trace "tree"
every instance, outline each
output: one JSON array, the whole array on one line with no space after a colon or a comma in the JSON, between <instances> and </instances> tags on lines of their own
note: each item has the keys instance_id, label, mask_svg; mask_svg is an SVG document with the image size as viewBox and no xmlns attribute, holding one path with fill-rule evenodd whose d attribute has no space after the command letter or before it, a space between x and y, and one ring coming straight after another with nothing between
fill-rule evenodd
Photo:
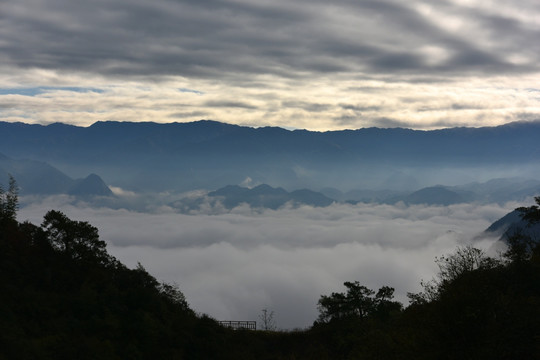
<instances>
[{"instance_id":1,"label":"tree","mask_svg":"<svg viewBox=\"0 0 540 360\"><path fill-rule=\"evenodd\" d=\"M390 287L386 286L381 287L377 293L356 281L352 282L345 282L344 284L347 289L345 293L333 293L329 296L325 295L321 296L318 302L319 320L325 322L330 320L351 317L362 319L366 318L377 313L382 315L394 310L401 310L401 304L397 302L392 301L393 297L394 289Z\"/></svg>"},{"instance_id":2,"label":"tree","mask_svg":"<svg viewBox=\"0 0 540 360\"><path fill-rule=\"evenodd\" d=\"M0 219L16 220L16 215L18 208L18 187L16 182L13 176L9 174L9 180L8 191L6 192L0 184Z\"/></svg>"},{"instance_id":3,"label":"tree","mask_svg":"<svg viewBox=\"0 0 540 360\"><path fill-rule=\"evenodd\" d=\"M540 222L540 196L536 196L535 199L536 205L533 205L529 207L520 207L515 210L518 210L521 214L522 219L528 221L530 227L532 225Z\"/></svg>"},{"instance_id":4,"label":"tree","mask_svg":"<svg viewBox=\"0 0 540 360\"><path fill-rule=\"evenodd\" d=\"M261 314L259 315L259 319L261 322L261 328L264 330L268 331L272 331L276 330L276 326L274 318L274 311L270 311L266 308L261 310Z\"/></svg>"},{"instance_id":5,"label":"tree","mask_svg":"<svg viewBox=\"0 0 540 360\"><path fill-rule=\"evenodd\" d=\"M425 291L418 293L408 293L407 296L412 304L421 304L433 301L438 299L447 286L463 275L478 269L486 269L493 268L500 265L500 262L487 256L483 250L475 248L470 245L462 247L458 247L452 254L436 257L435 261L440 269L435 278L430 281L420 283Z\"/></svg>"},{"instance_id":6,"label":"tree","mask_svg":"<svg viewBox=\"0 0 540 360\"><path fill-rule=\"evenodd\" d=\"M378 291L375 296L375 301L374 299L375 307L375 312L381 316L386 317L393 312L397 312L401 311L403 307L402 304L396 301L393 301L394 293L395 289L391 287L387 286L382 286Z\"/></svg>"},{"instance_id":7,"label":"tree","mask_svg":"<svg viewBox=\"0 0 540 360\"><path fill-rule=\"evenodd\" d=\"M453 281L463 274L483 267L489 266L489 259L482 250L469 245L462 247L458 247L454 253L449 255L443 256L435 260L439 268L439 271L437 275L440 283Z\"/></svg>"},{"instance_id":8,"label":"tree","mask_svg":"<svg viewBox=\"0 0 540 360\"><path fill-rule=\"evenodd\" d=\"M346 282L343 284L347 287L346 302L346 309L347 315L355 315L361 318L365 317L373 311L374 305L374 301L371 296L375 294L374 291L362 285L357 281L353 282Z\"/></svg>"},{"instance_id":9,"label":"tree","mask_svg":"<svg viewBox=\"0 0 540 360\"><path fill-rule=\"evenodd\" d=\"M45 233L46 237L51 245L55 250L63 253L76 260L87 260L96 261L105 264L110 262L112 258L108 254L106 250L106 243L99 239L98 230L87 222L70 220L66 215L59 211L51 210L44 216L44 220L41 226Z\"/></svg>"},{"instance_id":10,"label":"tree","mask_svg":"<svg viewBox=\"0 0 540 360\"><path fill-rule=\"evenodd\" d=\"M174 304L182 309L186 311L190 311L189 305L184 295L179 288L178 284L171 284L163 282L158 285L158 289L162 295Z\"/></svg>"},{"instance_id":11,"label":"tree","mask_svg":"<svg viewBox=\"0 0 540 360\"><path fill-rule=\"evenodd\" d=\"M517 263L521 263L530 259L537 246L537 244L532 240L530 236L518 231L507 239L508 248L503 254L506 258L512 262Z\"/></svg>"},{"instance_id":12,"label":"tree","mask_svg":"<svg viewBox=\"0 0 540 360\"><path fill-rule=\"evenodd\" d=\"M507 241L509 246L507 251L503 254L511 261L517 263L521 263L534 257L536 261L540 260L540 243L538 239L534 239L529 235L522 231L519 231L509 237ZM528 222L527 226L530 227L536 224L540 223L540 196L536 196L535 199L536 204L529 207L520 207L516 209L520 214L521 218Z\"/></svg>"}]
</instances>

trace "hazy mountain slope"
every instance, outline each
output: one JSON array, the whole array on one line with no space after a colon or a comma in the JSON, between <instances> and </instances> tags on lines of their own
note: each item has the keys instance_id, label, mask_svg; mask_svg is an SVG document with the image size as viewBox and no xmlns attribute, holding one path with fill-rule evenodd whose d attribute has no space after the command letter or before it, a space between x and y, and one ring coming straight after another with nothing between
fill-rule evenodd
<instances>
[{"instance_id":1,"label":"hazy mountain slope","mask_svg":"<svg viewBox=\"0 0 540 360\"><path fill-rule=\"evenodd\" d=\"M493 223L483 233L490 236L498 236L502 241L506 241L510 237L514 235L519 234L530 236L534 241L540 242L540 224L536 224L529 226L528 222L522 219L518 210L514 210Z\"/></svg>"},{"instance_id":2,"label":"hazy mountain slope","mask_svg":"<svg viewBox=\"0 0 540 360\"><path fill-rule=\"evenodd\" d=\"M28 160L14 160L4 156L0 156L0 183L6 183L8 178L8 174L11 174L16 180L22 194L54 194L66 192L73 183L72 179L57 169L43 162Z\"/></svg>"},{"instance_id":3,"label":"hazy mountain slope","mask_svg":"<svg viewBox=\"0 0 540 360\"><path fill-rule=\"evenodd\" d=\"M49 164L42 162L30 160L15 160L0 154L0 184L7 184L9 174L14 177L20 189L21 195L38 194L36 195L67 194L82 196L96 195L103 196L113 196L112 192L104 182L98 175L92 174L85 178L75 180Z\"/></svg>"},{"instance_id":4,"label":"hazy mountain slope","mask_svg":"<svg viewBox=\"0 0 540 360\"><path fill-rule=\"evenodd\" d=\"M540 180L528 179L513 177L515 178L503 178L493 179L483 183L473 183L452 187L451 189L456 192L463 191L471 193L474 193L478 200L488 203L502 203L510 201L521 201L534 196L540 195Z\"/></svg>"}]
</instances>

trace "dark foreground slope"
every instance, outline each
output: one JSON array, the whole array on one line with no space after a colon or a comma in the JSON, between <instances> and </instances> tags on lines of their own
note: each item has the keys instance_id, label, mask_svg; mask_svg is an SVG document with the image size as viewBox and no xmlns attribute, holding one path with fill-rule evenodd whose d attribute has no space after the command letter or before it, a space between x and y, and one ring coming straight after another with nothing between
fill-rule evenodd
<instances>
[{"instance_id":1,"label":"dark foreground slope","mask_svg":"<svg viewBox=\"0 0 540 360\"><path fill-rule=\"evenodd\" d=\"M198 354L207 354L209 358L216 350L212 332L223 331L214 321L196 316L188 306L181 292L173 286L161 284L141 267L132 270L127 268L105 252L103 242L97 239L96 229L86 223L71 221L60 213L50 211L47 215L47 225L39 227L27 223L21 224L4 219L0 225L0 336L0 359L143 359L154 358L171 359L196 358Z\"/></svg>"},{"instance_id":2,"label":"dark foreground slope","mask_svg":"<svg viewBox=\"0 0 540 360\"><path fill-rule=\"evenodd\" d=\"M397 304L391 301L391 291L381 296L385 301L373 302L368 288L355 286L365 292L334 293L320 298L319 303L322 317L309 329L289 332L275 331L235 331L224 328L208 317L195 314L189 307L182 293L174 286L160 283L140 266L135 269L128 269L107 253L104 242L99 239L96 228L85 222L74 221L57 211L47 213L41 226L14 221L13 207L5 207L5 197L0 198L0 359L540 359L540 248L523 246L523 242L515 243L504 262L483 257L479 251L471 250L440 258L441 272L436 280L426 286L423 293L411 295L412 304L403 311L400 305L387 307L379 304Z\"/></svg>"}]
</instances>

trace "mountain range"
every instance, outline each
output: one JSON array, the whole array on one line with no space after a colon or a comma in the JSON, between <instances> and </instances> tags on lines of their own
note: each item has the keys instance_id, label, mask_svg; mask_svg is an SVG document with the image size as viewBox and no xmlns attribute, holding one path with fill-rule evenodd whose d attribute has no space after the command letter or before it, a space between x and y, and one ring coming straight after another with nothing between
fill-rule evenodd
<instances>
[{"instance_id":1,"label":"mountain range","mask_svg":"<svg viewBox=\"0 0 540 360\"><path fill-rule=\"evenodd\" d=\"M426 187L415 191L371 190L354 189L343 193L335 188L326 187L318 191L303 189L288 191L280 187L273 187L267 184L262 184L252 187L228 185L213 191L201 191L180 198L168 204L182 212L188 212L199 209L205 204L213 206L218 204L229 210L242 204L246 204L253 208L265 208L276 209L288 204L295 206L306 205L322 207L338 202L355 204L360 203L376 203L395 204L401 202L407 205L432 205L445 206L462 203L496 203L503 204L509 201L522 201L540 194L540 181L520 178L500 178L481 183L477 182L455 186L447 186L439 185ZM22 195L41 195L66 194L81 197L95 196L104 197L114 197L109 187L100 176L93 173L83 178L73 179L56 168L44 162L29 160L14 160L0 153L0 184L6 183L9 175L13 175L18 183ZM114 206L115 202L107 201L108 206Z\"/></svg>"},{"instance_id":2,"label":"mountain range","mask_svg":"<svg viewBox=\"0 0 540 360\"><path fill-rule=\"evenodd\" d=\"M186 213L199 210L204 206L217 207L221 206L229 210L246 203L252 208L262 208L277 209L287 204L294 206L308 205L318 207L324 207L338 202L354 204L361 203L395 204L400 202L409 205L445 206L463 203L498 203L503 204L509 201L522 201L531 198L540 193L540 181L510 178L508 179L496 179L483 183L474 183L452 187L439 185L423 188L416 191L398 193L388 190L380 192L356 190L344 193L336 189L326 188L319 192L307 189L296 190L289 192L282 188L275 188L265 183L252 188L235 185L228 185L214 191L191 194L168 204L173 208ZM509 190L510 186L513 191Z\"/></svg>"},{"instance_id":3,"label":"mountain range","mask_svg":"<svg viewBox=\"0 0 540 360\"><path fill-rule=\"evenodd\" d=\"M75 177L84 177L89 173L99 174L110 184L129 190L168 191L185 191L202 188L215 189L231 184L239 184L247 179L287 189L335 187L341 191L356 189L410 191L438 183L451 185L488 180L496 177L519 176L534 178L540 176L540 122L520 122L494 127L472 128L456 128L428 131L420 131L398 128L387 129L369 128L354 130L319 132L300 130L292 131L274 127L254 128L203 120L198 122L161 124L155 123L99 122L87 127L62 124L40 125L0 122L0 152L13 159L29 159L50 164L63 172Z\"/></svg>"}]
</instances>

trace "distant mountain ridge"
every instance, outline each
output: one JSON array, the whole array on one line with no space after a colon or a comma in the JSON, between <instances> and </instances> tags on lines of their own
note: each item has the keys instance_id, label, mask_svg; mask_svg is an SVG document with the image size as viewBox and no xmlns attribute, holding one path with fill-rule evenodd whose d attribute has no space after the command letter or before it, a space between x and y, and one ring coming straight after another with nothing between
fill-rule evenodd
<instances>
[{"instance_id":1,"label":"distant mountain ridge","mask_svg":"<svg viewBox=\"0 0 540 360\"><path fill-rule=\"evenodd\" d=\"M473 128L457 128L428 131L420 131L398 128L385 129L369 128L354 130L319 132L300 130L291 131L274 127L255 128L226 124L208 120L202 120L197 122L159 124L155 123L99 122L87 128L63 124L40 125L0 122L0 152L14 158L26 158L45 162L79 176L93 172L99 173L117 186L131 190L146 189L160 191L170 189L184 191L201 188L218 188L230 184L240 184L247 176L259 183L274 184L288 188L312 188L328 186L347 188L411 189L443 182L448 175L457 176L460 172L451 169L466 169L461 177L474 179L473 173L488 167L496 170L508 166L529 166L537 170L540 159L540 122L514 123L495 127ZM440 172L438 179L427 179Z\"/></svg>"},{"instance_id":2,"label":"distant mountain ridge","mask_svg":"<svg viewBox=\"0 0 540 360\"><path fill-rule=\"evenodd\" d=\"M178 209L182 212L189 212L195 210L199 210L203 204L209 204L214 207L218 205L222 205L229 210L244 204L248 205L254 209L271 209L275 210L288 204L295 207L305 205L317 207L325 207L332 204L336 201L331 199L320 193L306 189L302 189L289 192L281 188L275 188L266 184L262 184L252 188L243 187L236 185L229 185L214 191L208 192L205 196L191 197L180 199L170 204L174 208Z\"/></svg>"},{"instance_id":3,"label":"distant mountain ridge","mask_svg":"<svg viewBox=\"0 0 540 360\"><path fill-rule=\"evenodd\" d=\"M355 191L343 193L335 189L325 188L319 192L307 189L294 190L290 192L280 187L273 187L267 184L263 184L250 188L237 185L228 185L213 191L200 191L194 194L189 194L168 204L170 206L183 213L198 212L204 209L220 213L220 207L230 210L244 204L253 209L277 209L287 205L295 207L304 205L318 207L325 207L337 203L359 204L357 203L390 204L403 203L404 205L445 206L466 203L486 203L495 202L504 203L509 200L520 201L530 198L540 193L540 181L536 181L517 179L496 179L485 183L476 183L452 187L438 185L400 194L390 191ZM520 189L522 184L527 184L531 187L521 189L513 199L504 194L498 197L500 187L506 187L513 183L515 188ZM508 220L505 218L501 220L501 225L494 224L491 229L485 230L494 234L516 218ZM347 198L354 195L362 197L361 199Z\"/></svg>"},{"instance_id":4,"label":"distant mountain ridge","mask_svg":"<svg viewBox=\"0 0 540 360\"><path fill-rule=\"evenodd\" d=\"M141 153L152 149L161 151L174 152L186 150L197 144L215 143L214 148L207 148L208 152L225 145L231 153L236 150L256 152L285 152L308 153L314 151L331 155L333 151L342 155L346 153L359 155L363 153L375 151L382 157L406 157L416 154L424 155L427 149L436 150L434 155L457 159L463 156L469 161L496 156L507 158L517 155L535 161L540 155L540 146L534 143L535 137L540 130L540 122L517 122L495 127L471 128L454 128L438 130L422 131L399 128L367 128L352 130L318 132L303 130L295 130L291 131L275 127L254 128L228 124L207 120L188 123L116 122L98 122L88 127L81 127L58 123L44 126L32 124L0 122L2 143L1 152L11 154L4 149L33 154L36 148L45 151L44 155L52 158L96 153L101 151L92 147L99 143L101 149L114 150L134 150ZM56 151L69 146L75 153L61 155ZM200 146L194 146L199 152L204 149ZM405 149L402 145L405 141L408 145ZM457 146L456 140L460 142L462 146ZM534 150L526 153L522 150ZM475 152L470 151L473 146Z\"/></svg>"},{"instance_id":5,"label":"distant mountain ridge","mask_svg":"<svg viewBox=\"0 0 540 360\"><path fill-rule=\"evenodd\" d=\"M211 197L222 198L226 207L232 208L244 203L248 204L252 207L258 207L276 209L284 205L289 202L295 205L308 205L322 207L331 205L334 201L320 193L305 189L288 192L282 188L274 188L266 184L262 184L253 188L246 188L238 186L227 186L207 194Z\"/></svg>"},{"instance_id":6,"label":"distant mountain ridge","mask_svg":"<svg viewBox=\"0 0 540 360\"><path fill-rule=\"evenodd\" d=\"M516 178L501 178L490 180L486 182L477 182L454 186L436 185L422 188L415 191L399 191L383 190L377 191L356 189L344 193L332 188L325 188L320 191L326 196L343 202L356 203L360 202L369 203L379 203L394 204L400 202L409 205L440 205L444 206L462 203L496 203L503 204L509 201L522 201L540 195L540 180Z\"/></svg>"}]
</instances>

